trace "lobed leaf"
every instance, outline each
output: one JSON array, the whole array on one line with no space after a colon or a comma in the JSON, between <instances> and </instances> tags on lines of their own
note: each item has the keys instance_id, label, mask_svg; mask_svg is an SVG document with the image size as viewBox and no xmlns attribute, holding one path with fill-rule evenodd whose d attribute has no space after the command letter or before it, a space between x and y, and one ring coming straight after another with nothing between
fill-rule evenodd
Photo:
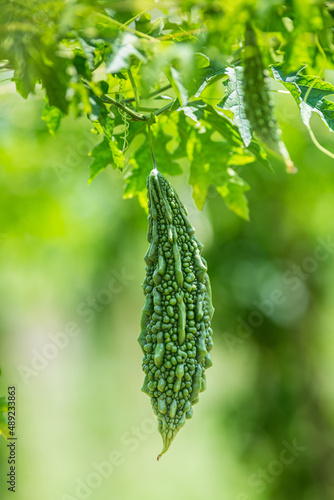
<instances>
[{"instance_id":1,"label":"lobed leaf","mask_svg":"<svg viewBox=\"0 0 334 500\"><path fill-rule=\"evenodd\" d=\"M63 114L58 107L52 106L51 107L47 101L43 110L42 115L42 120L44 120L51 135L54 135L55 133L58 129L62 118L63 118Z\"/></svg>"},{"instance_id":2,"label":"lobed leaf","mask_svg":"<svg viewBox=\"0 0 334 500\"><path fill-rule=\"evenodd\" d=\"M233 114L235 124L238 128L241 136L246 147L248 147L252 140L252 134L251 125L246 116L243 92L243 86L242 82L243 76L243 66L237 66L235 67L230 67L226 68L226 74L228 75L229 79L225 87L225 96L218 105L218 107L232 112Z\"/></svg>"},{"instance_id":3,"label":"lobed leaf","mask_svg":"<svg viewBox=\"0 0 334 500\"><path fill-rule=\"evenodd\" d=\"M309 124L312 112L316 112L327 126L330 131L334 131L334 103L325 97L334 94L334 85L328 82L323 81L319 76L303 75L301 73L305 66L297 71L286 75L282 72L282 65L272 66L272 72L275 79L283 84L291 93L299 107L302 119L307 127Z\"/></svg>"},{"instance_id":4,"label":"lobed leaf","mask_svg":"<svg viewBox=\"0 0 334 500\"><path fill-rule=\"evenodd\" d=\"M94 158L94 160L90 166L90 174L89 183L101 172L107 168L110 164L113 168L117 168L122 171L123 166L124 158L123 154L118 148L114 141L108 141L106 137L104 137L103 141L93 148L93 150L88 154Z\"/></svg>"},{"instance_id":5,"label":"lobed leaf","mask_svg":"<svg viewBox=\"0 0 334 500\"><path fill-rule=\"evenodd\" d=\"M125 33L118 38L113 44L112 49L112 54L108 56L107 63L107 72L112 73L119 73L121 70L129 68L131 56L136 57L139 61L145 62L146 58L143 54L137 47L139 44L139 39L134 35L130 33Z\"/></svg>"}]
</instances>

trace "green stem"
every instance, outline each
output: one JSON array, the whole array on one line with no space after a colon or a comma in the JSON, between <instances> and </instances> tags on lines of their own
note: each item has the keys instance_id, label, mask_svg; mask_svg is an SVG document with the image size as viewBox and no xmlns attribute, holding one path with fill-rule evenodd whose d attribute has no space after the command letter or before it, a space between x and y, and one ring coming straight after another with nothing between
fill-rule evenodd
<instances>
[{"instance_id":1,"label":"green stem","mask_svg":"<svg viewBox=\"0 0 334 500\"><path fill-rule=\"evenodd\" d=\"M142 98L144 99L148 99L157 95L158 95L166 90L170 89L172 87L171 84L168 84L155 91L152 92L145 97ZM130 99L124 99L124 102L128 103L131 102L133 102L137 99L133 98L128 98Z\"/></svg>"},{"instance_id":2,"label":"green stem","mask_svg":"<svg viewBox=\"0 0 334 500\"><path fill-rule=\"evenodd\" d=\"M175 99L171 102L170 102L165 106L154 112L153 111L153 115L157 116L163 113L169 109L170 108L171 108L175 101Z\"/></svg>"},{"instance_id":3,"label":"green stem","mask_svg":"<svg viewBox=\"0 0 334 500\"><path fill-rule=\"evenodd\" d=\"M134 121L147 121L149 117L145 117L144 115L138 113L124 105L118 102L118 101L107 95L103 95L105 96L99 98L104 102L112 104L126 112Z\"/></svg>"},{"instance_id":4,"label":"green stem","mask_svg":"<svg viewBox=\"0 0 334 500\"><path fill-rule=\"evenodd\" d=\"M307 124L306 126L307 128L312 141L319 150L331 158L334 159L334 154L321 145L316 138L311 128L310 124Z\"/></svg>"},{"instance_id":5,"label":"green stem","mask_svg":"<svg viewBox=\"0 0 334 500\"><path fill-rule=\"evenodd\" d=\"M327 60L326 55L323 50L319 42L318 36L316 34L316 44L318 49L323 56L324 60L323 65L318 76L319 79L321 79L321 75L322 75L325 69ZM316 85L317 81L315 78L313 82L311 85L308 89L305 95L303 100L307 105L307 101L310 94L315 85Z\"/></svg>"},{"instance_id":6,"label":"green stem","mask_svg":"<svg viewBox=\"0 0 334 500\"><path fill-rule=\"evenodd\" d=\"M116 20L101 13L100 12L100 17L104 19L107 22L117 25L119 29L123 29L128 32L133 33L140 37L144 38L152 42L160 43L159 42L159 40L151 36L137 30L129 27L125 24L123 24L120 22Z\"/></svg>"},{"instance_id":7,"label":"green stem","mask_svg":"<svg viewBox=\"0 0 334 500\"><path fill-rule=\"evenodd\" d=\"M128 114L135 121L147 121L149 117L147 117L141 114L137 113L123 104L106 94L102 97L97 96L94 91L94 90L90 84L86 79L82 79L82 81L94 94L97 97L103 102L109 103L114 105Z\"/></svg>"},{"instance_id":8,"label":"green stem","mask_svg":"<svg viewBox=\"0 0 334 500\"><path fill-rule=\"evenodd\" d=\"M153 165L153 168L157 169L157 165L156 160L154 153L153 146L152 136L150 124L148 123L147 122L148 130L149 141L151 153Z\"/></svg>"},{"instance_id":9,"label":"green stem","mask_svg":"<svg viewBox=\"0 0 334 500\"><path fill-rule=\"evenodd\" d=\"M136 104L136 110L137 112L140 106L140 102L137 87L134 79L132 73L131 69L129 67L128 72L128 73L132 88L134 93L134 97Z\"/></svg>"},{"instance_id":10,"label":"green stem","mask_svg":"<svg viewBox=\"0 0 334 500\"><path fill-rule=\"evenodd\" d=\"M96 95L89 82L82 78L83 83L87 85L94 94L96 96L103 102L114 105L125 112L135 121L142 121L147 122L150 117L139 113L126 106L113 98L106 94L102 97L98 97ZM163 113L173 106L175 99L170 102L165 106L152 113L153 115L157 116Z\"/></svg>"},{"instance_id":11,"label":"green stem","mask_svg":"<svg viewBox=\"0 0 334 500\"><path fill-rule=\"evenodd\" d=\"M125 22L121 27L124 27L130 24L131 24L131 22L138 18L143 14L147 12L152 7L149 7L145 9L134 16L130 19Z\"/></svg>"},{"instance_id":12,"label":"green stem","mask_svg":"<svg viewBox=\"0 0 334 500\"><path fill-rule=\"evenodd\" d=\"M269 92L281 93L286 94L290 94L290 92L286 90L287 91L283 90L279 89L280 90L273 89L269 89L268 88Z\"/></svg>"}]
</instances>

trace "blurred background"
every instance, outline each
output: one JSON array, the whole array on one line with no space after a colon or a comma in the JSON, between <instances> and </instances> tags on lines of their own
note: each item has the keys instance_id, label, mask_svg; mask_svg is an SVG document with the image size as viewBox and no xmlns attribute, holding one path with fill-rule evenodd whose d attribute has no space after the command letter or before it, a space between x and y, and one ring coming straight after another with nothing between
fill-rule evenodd
<instances>
[{"instance_id":1,"label":"blurred background","mask_svg":"<svg viewBox=\"0 0 334 500\"><path fill-rule=\"evenodd\" d=\"M139 391L144 377L141 368L142 353L137 342L143 299L144 257L148 244L146 240L147 218L136 199L122 200L123 176L109 168L88 186L90 160L87 155L95 140L87 119L65 118L56 137L51 136L40 118L44 101L38 94L24 101L9 83L0 87L0 177L1 181L0 240L1 273L0 286L1 364L0 395L7 395L7 385L17 385L17 500L126 499L148 500L178 498L204 499L278 499L325 500L334 499L334 400L333 396L334 322L334 162L313 146L292 97L279 94L278 109L284 140L300 173L291 177L285 173L283 163L273 158L274 174L257 164L242 169L249 186L251 222L245 222L228 210L213 188L201 214L194 206L186 172L183 177L169 178L185 203L200 240L205 244L204 255L208 262L216 311L213 320L215 347L212 353L214 365L207 374L207 387L194 411L193 419L189 420L159 463L155 460L162 446L148 397ZM0 437L0 498L8 498L4 475L8 473L6 441ZM316 116L311 123L319 142L333 151L333 138ZM333 81L333 75L327 73L326 81Z\"/></svg>"}]
</instances>

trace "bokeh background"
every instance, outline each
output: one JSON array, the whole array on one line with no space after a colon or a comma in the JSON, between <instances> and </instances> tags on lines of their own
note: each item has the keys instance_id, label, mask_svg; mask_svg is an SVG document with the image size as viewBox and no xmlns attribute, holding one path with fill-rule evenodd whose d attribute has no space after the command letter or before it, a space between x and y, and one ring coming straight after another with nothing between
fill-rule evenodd
<instances>
[{"instance_id":1,"label":"bokeh background","mask_svg":"<svg viewBox=\"0 0 334 500\"><path fill-rule=\"evenodd\" d=\"M17 386L17 500L129 499L148 500L190 499L329 500L334 499L334 400L333 396L334 322L334 161L316 149L303 126L295 103L285 94L276 95L284 139L300 173L289 177L280 161L273 158L274 173L255 164L242 170L251 187L249 194L251 221L246 223L228 210L213 188L201 214L193 205L186 169L183 177L169 178L186 204L200 240L205 244L204 254L209 266L216 312L213 321L215 347L212 353L214 365L207 374L207 387L193 413L160 463L155 459L162 446L148 397L140 392L143 379L140 349L136 341L143 302L144 254L148 245L146 239L147 219L137 200L122 200L123 176L108 168L89 186L88 152L95 140L87 119L66 118L55 138L50 135L40 117L44 105L39 93L25 101L16 94L11 83L5 81L0 88L0 238L1 277L0 286L1 365L0 394L5 396L8 384ZM0 438L0 498L6 498L7 451L5 439ZM311 123L320 142L333 151L333 138L316 116ZM326 80L333 81L333 74L327 73Z\"/></svg>"}]
</instances>

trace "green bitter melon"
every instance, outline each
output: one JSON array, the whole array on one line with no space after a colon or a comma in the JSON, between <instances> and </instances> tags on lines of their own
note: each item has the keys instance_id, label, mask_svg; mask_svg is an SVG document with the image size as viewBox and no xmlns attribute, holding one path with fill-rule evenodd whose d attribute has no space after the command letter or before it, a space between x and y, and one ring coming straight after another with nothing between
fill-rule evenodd
<instances>
[{"instance_id":1,"label":"green bitter melon","mask_svg":"<svg viewBox=\"0 0 334 500\"><path fill-rule=\"evenodd\" d=\"M206 388L205 369L213 365L209 353L213 345L212 338L211 319L214 311L211 298L211 291L206 262L201 255L203 246L194 235L194 230L187 217L187 212L177 194L163 175L154 168L148 177L147 184L149 216L148 239L150 245L145 256L146 266L146 276L142 286L146 296L141 321L141 331L138 340L144 354L142 367L146 375L142 389L151 398L152 408L158 419L158 428L163 440L163 448L158 458L166 452L180 428L185 424L185 420L192 417L192 406L198 402L200 392Z\"/></svg>"},{"instance_id":2,"label":"green bitter melon","mask_svg":"<svg viewBox=\"0 0 334 500\"><path fill-rule=\"evenodd\" d=\"M281 131L277 123L274 112L274 106L269 94L269 87L268 83L269 77L268 72L265 68L257 41L256 33L249 22L246 26L244 46L243 61L244 72L243 75L243 90L246 116L251 124L253 130L261 140L269 146L269 148L281 155L284 160L288 173L294 173L297 171L292 161L285 145L281 138Z\"/></svg>"}]
</instances>

